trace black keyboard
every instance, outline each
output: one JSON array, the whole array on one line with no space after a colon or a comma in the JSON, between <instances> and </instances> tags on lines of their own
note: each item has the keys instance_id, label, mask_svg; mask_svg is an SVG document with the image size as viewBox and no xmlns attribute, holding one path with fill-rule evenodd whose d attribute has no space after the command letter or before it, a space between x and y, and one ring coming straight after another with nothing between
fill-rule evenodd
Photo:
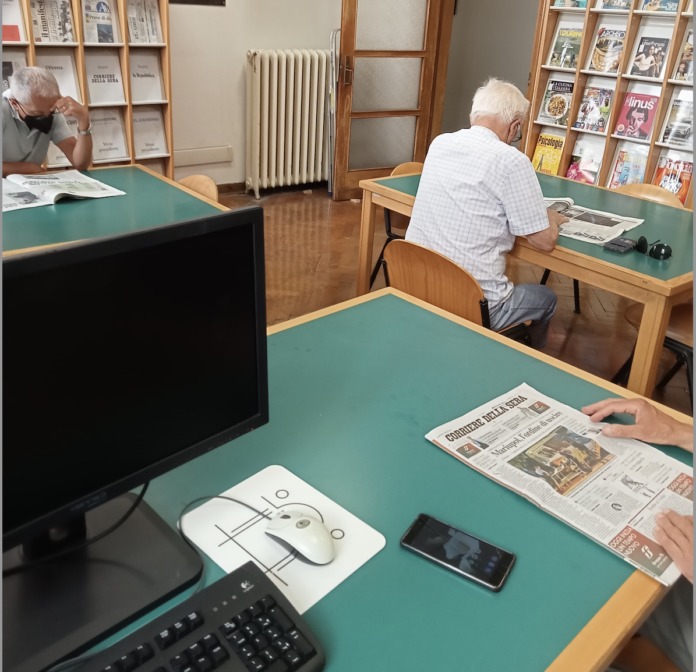
<instances>
[{"instance_id":1,"label":"black keyboard","mask_svg":"<svg viewBox=\"0 0 696 672\"><path fill-rule=\"evenodd\" d=\"M248 672L318 672L324 668L325 656L321 645L298 613L275 585L252 561L226 576L81 665L76 669L86 672Z\"/></svg>"}]
</instances>

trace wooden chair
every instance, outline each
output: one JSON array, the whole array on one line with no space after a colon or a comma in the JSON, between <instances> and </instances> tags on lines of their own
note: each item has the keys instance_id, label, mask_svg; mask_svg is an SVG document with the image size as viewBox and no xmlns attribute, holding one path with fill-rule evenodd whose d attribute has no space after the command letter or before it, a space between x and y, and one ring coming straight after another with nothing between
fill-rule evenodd
<instances>
[{"instance_id":1,"label":"wooden chair","mask_svg":"<svg viewBox=\"0 0 696 672\"><path fill-rule=\"evenodd\" d=\"M192 175L177 181L183 186L186 187L211 200L218 202L218 189L216 184L211 178L204 175Z\"/></svg>"},{"instance_id":2,"label":"wooden chair","mask_svg":"<svg viewBox=\"0 0 696 672\"><path fill-rule=\"evenodd\" d=\"M657 390L664 388L682 366L686 366L687 372L687 380L690 396L693 403L693 303L689 302L674 307L670 316L664 346L669 350L675 353L677 360L675 365L656 386ZM626 194L672 207L683 209L682 203L674 194L663 188L655 185L639 184L632 184L616 188L616 192ZM639 330L643 314L644 306L640 304L633 304L626 311L624 315L626 319L635 329ZM633 359L633 353L611 381L619 384L625 384L628 379Z\"/></svg>"},{"instance_id":3,"label":"wooden chair","mask_svg":"<svg viewBox=\"0 0 696 672\"><path fill-rule=\"evenodd\" d=\"M404 240L395 240L384 252L385 277L389 286L399 290L483 327L490 329L488 302L478 282L470 273L446 257L432 250ZM526 323L509 327L498 333L531 345L531 341Z\"/></svg>"},{"instance_id":4,"label":"wooden chair","mask_svg":"<svg viewBox=\"0 0 696 672\"><path fill-rule=\"evenodd\" d=\"M679 668L670 660L668 656L648 640L641 637L633 637L614 661L614 665L627 672L679 672Z\"/></svg>"},{"instance_id":5,"label":"wooden chair","mask_svg":"<svg viewBox=\"0 0 696 672\"><path fill-rule=\"evenodd\" d=\"M393 212L384 208L385 227L387 238L371 275L370 282L370 288L373 286L380 269L383 265L384 256L384 252L388 244L395 240L402 240L405 236L396 234L391 230L395 228L406 231L411 219L407 216L397 212ZM423 163L415 162L411 162L398 165L392 172L390 176L395 176L422 173L423 167Z\"/></svg>"}]
</instances>

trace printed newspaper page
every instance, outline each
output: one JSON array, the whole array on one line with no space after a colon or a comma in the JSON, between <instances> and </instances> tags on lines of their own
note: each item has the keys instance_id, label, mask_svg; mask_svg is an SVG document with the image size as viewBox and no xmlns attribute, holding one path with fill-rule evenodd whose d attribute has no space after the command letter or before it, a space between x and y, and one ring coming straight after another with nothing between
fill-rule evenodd
<instances>
[{"instance_id":1,"label":"printed newspaper page","mask_svg":"<svg viewBox=\"0 0 696 672\"><path fill-rule=\"evenodd\" d=\"M481 407L428 433L426 438L483 474L523 496L666 585L672 585L680 576L679 570L653 535L656 514L670 508L682 515L691 515L693 508L693 469L646 444L632 439L615 439L601 434L602 423L593 423L581 412L543 395L525 384Z\"/></svg>"},{"instance_id":2,"label":"printed newspaper page","mask_svg":"<svg viewBox=\"0 0 696 672\"><path fill-rule=\"evenodd\" d=\"M2 181L2 212L6 212L20 209L51 205L51 201L45 200L40 196L26 189L3 178Z\"/></svg>"},{"instance_id":3,"label":"printed newspaper page","mask_svg":"<svg viewBox=\"0 0 696 672\"><path fill-rule=\"evenodd\" d=\"M562 224L559 230L560 235L595 244L601 245L620 236L627 231L641 224L644 220L632 218L591 210L575 205L571 198L557 198L553 199L545 198L547 208L552 209L569 218L569 222Z\"/></svg>"}]
</instances>

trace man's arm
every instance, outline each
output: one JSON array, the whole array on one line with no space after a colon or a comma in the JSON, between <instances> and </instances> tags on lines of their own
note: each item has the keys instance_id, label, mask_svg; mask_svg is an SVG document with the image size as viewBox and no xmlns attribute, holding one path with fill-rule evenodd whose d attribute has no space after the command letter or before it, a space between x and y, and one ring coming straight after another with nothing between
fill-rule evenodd
<instances>
[{"instance_id":1,"label":"man's arm","mask_svg":"<svg viewBox=\"0 0 696 672\"><path fill-rule=\"evenodd\" d=\"M28 162L2 162L2 176L4 178L12 174L37 174L46 172L44 168L40 165Z\"/></svg>"},{"instance_id":2,"label":"man's arm","mask_svg":"<svg viewBox=\"0 0 696 672\"><path fill-rule=\"evenodd\" d=\"M92 158L92 136L79 134L77 138L69 137L56 143L58 147L66 156L75 169L82 170L88 168ZM68 96L57 100L51 109L60 111L63 115L76 118L78 122L78 130L86 131L90 124L88 108Z\"/></svg>"},{"instance_id":3,"label":"man's arm","mask_svg":"<svg viewBox=\"0 0 696 672\"><path fill-rule=\"evenodd\" d=\"M570 220L553 210L547 209L549 223L549 227L542 231L536 233L528 234L526 237L532 246L544 252L549 253L553 251L559 236L559 226Z\"/></svg>"}]
</instances>

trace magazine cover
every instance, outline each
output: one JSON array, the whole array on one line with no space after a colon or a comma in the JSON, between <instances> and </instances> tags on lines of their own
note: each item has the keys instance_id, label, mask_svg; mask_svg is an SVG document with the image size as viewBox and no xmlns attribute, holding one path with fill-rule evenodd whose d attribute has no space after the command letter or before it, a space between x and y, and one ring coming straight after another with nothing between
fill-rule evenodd
<instances>
[{"instance_id":1,"label":"magazine cover","mask_svg":"<svg viewBox=\"0 0 696 672\"><path fill-rule=\"evenodd\" d=\"M556 176L558 173L563 149L565 142L565 138L545 133L540 133L534 155L532 159L532 163L536 171L542 173Z\"/></svg>"},{"instance_id":2,"label":"magazine cover","mask_svg":"<svg viewBox=\"0 0 696 672\"><path fill-rule=\"evenodd\" d=\"M649 139L654 121L660 96L632 93L628 92L625 97L622 109L619 115L615 131L616 135L645 140Z\"/></svg>"},{"instance_id":3,"label":"magazine cover","mask_svg":"<svg viewBox=\"0 0 696 672\"><path fill-rule=\"evenodd\" d=\"M586 87L577 118L574 124L574 128L602 133L606 133L614 92L613 90L594 87Z\"/></svg>"},{"instance_id":4,"label":"magazine cover","mask_svg":"<svg viewBox=\"0 0 696 672\"><path fill-rule=\"evenodd\" d=\"M538 120L543 123L559 125L564 127L567 126L569 113L571 105L574 82L554 80L549 80L539 114Z\"/></svg>"},{"instance_id":5,"label":"magazine cover","mask_svg":"<svg viewBox=\"0 0 696 672\"><path fill-rule=\"evenodd\" d=\"M670 38L649 37L642 37L630 70L630 74L643 77L652 78L661 78L667 58Z\"/></svg>"},{"instance_id":6,"label":"magazine cover","mask_svg":"<svg viewBox=\"0 0 696 672\"><path fill-rule=\"evenodd\" d=\"M597 7L599 9L630 9L631 4L632 0L599 0Z\"/></svg>"},{"instance_id":7,"label":"magazine cover","mask_svg":"<svg viewBox=\"0 0 696 672\"><path fill-rule=\"evenodd\" d=\"M35 43L43 43L74 42L72 11L69 0L31 0L30 4Z\"/></svg>"},{"instance_id":8,"label":"magazine cover","mask_svg":"<svg viewBox=\"0 0 696 672\"><path fill-rule=\"evenodd\" d=\"M24 33L24 29L22 12L20 0L2 0L2 42L15 42L24 41L27 39Z\"/></svg>"},{"instance_id":9,"label":"magazine cover","mask_svg":"<svg viewBox=\"0 0 696 672\"><path fill-rule=\"evenodd\" d=\"M664 156L660 158L653 181L654 185L659 186L668 190L677 196L682 203L685 204L692 181L693 169L693 162Z\"/></svg>"},{"instance_id":10,"label":"magazine cover","mask_svg":"<svg viewBox=\"0 0 696 672\"><path fill-rule=\"evenodd\" d=\"M678 0L644 0L643 5L641 9L645 11L668 12L676 13L678 8Z\"/></svg>"},{"instance_id":11,"label":"magazine cover","mask_svg":"<svg viewBox=\"0 0 696 672\"><path fill-rule=\"evenodd\" d=\"M587 0L554 0L553 7L576 8L587 8Z\"/></svg>"},{"instance_id":12,"label":"magazine cover","mask_svg":"<svg viewBox=\"0 0 696 672\"><path fill-rule=\"evenodd\" d=\"M617 154L616 160L609 179L608 188L613 189L630 184L639 184L643 182L647 163L649 147L636 145L628 149L620 150Z\"/></svg>"},{"instance_id":13,"label":"magazine cover","mask_svg":"<svg viewBox=\"0 0 696 672\"><path fill-rule=\"evenodd\" d=\"M680 99L678 98L673 100L669 115L663 132L661 141L672 146L691 149L692 145L693 129L693 99Z\"/></svg>"},{"instance_id":14,"label":"magazine cover","mask_svg":"<svg viewBox=\"0 0 696 672\"><path fill-rule=\"evenodd\" d=\"M674 79L680 81L693 82L693 29L688 31L687 35L677 67L675 72Z\"/></svg>"},{"instance_id":15,"label":"magazine cover","mask_svg":"<svg viewBox=\"0 0 696 672\"><path fill-rule=\"evenodd\" d=\"M557 34L555 44L553 45L549 61L549 65L568 69L576 69L577 67L583 30L582 27L561 27Z\"/></svg>"},{"instance_id":16,"label":"magazine cover","mask_svg":"<svg viewBox=\"0 0 696 672\"><path fill-rule=\"evenodd\" d=\"M622 30L600 27L597 34L594 48L589 66L589 70L607 73L618 73L620 61L624 46L626 35L626 29Z\"/></svg>"},{"instance_id":17,"label":"magazine cover","mask_svg":"<svg viewBox=\"0 0 696 672\"><path fill-rule=\"evenodd\" d=\"M572 180L592 185L596 184L601 165L604 147L604 140L590 136L586 137L579 137L574 147L570 165L566 175L566 177Z\"/></svg>"}]
</instances>

